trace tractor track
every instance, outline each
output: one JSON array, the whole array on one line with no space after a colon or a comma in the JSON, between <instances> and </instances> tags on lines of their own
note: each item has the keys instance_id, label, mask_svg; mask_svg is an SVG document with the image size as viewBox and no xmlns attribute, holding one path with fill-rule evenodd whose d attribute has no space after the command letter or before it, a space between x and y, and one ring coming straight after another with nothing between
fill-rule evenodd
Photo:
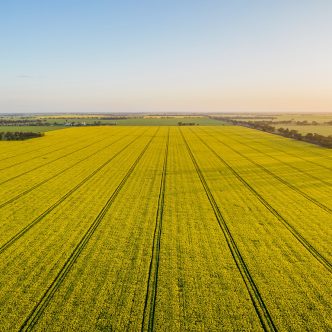
<instances>
[{"instance_id":1,"label":"tractor track","mask_svg":"<svg viewBox=\"0 0 332 332\"><path fill-rule=\"evenodd\" d=\"M61 285L70 271L72 267L86 246L103 219L107 212L132 173L148 148L155 136L157 132L156 132L143 149L115 190L109 198L106 203L74 249L48 288L20 327L19 331L30 331L36 324L51 300L53 296Z\"/></svg>"},{"instance_id":2,"label":"tractor track","mask_svg":"<svg viewBox=\"0 0 332 332\"><path fill-rule=\"evenodd\" d=\"M151 253L152 252L149 269L145 302L142 322L141 327L141 331L153 331L154 327L155 307L157 294L158 280L159 263L161 240L163 219L164 203L166 185L167 165L168 158L169 140L169 133L170 129L168 128L167 140L166 143L164 160L158 200L158 205L155 223L155 227L153 240Z\"/></svg>"},{"instance_id":3,"label":"tractor track","mask_svg":"<svg viewBox=\"0 0 332 332\"><path fill-rule=\"evenodd\" d=\"M45 148L47 148L53 145L51 144L41 147L39 147L36 149L31 150L27 151L23 152L25 153L20 153L16 155L11 156L3 158L4 159L0 159L0 162L13 158L21 157L21 156L32 153L33 152L41 150Z\"/></svg>"},{"instance_id":4,"label":"tractor track","mask_svg":"<svg viewBox=\"0 0 332 332\"><path fill-rule=\"evenodd\" d=\"M48 178L47 178L33 186L17 195L6 201L0 204L0 209L13 202L31 192L42 185L48 182L61 175L67 171L71 169L90 158L98 153L103 150L125 138L125 136L123 136L107 145L99 149L93 153L78 161L73 164Z\"/></svg>"},{"instance_id":5,"label":"tractor track","mask_svg":"<svg viewBox=\"0 0 332 332\"><path fill-rule=\"evenodd\" d=\"M32 228L42 220L52 211L61 204L81 187L89 180L99 172L105 167L114 159L125 150L140 137L144 135L142 134L130 142L114 155L82 180L82 181L69 191L56 202L26 226L17 233L10 239L0 247L0 255L19 239L23 236Z\"/></svg>"},{"instance_id":6,"label":"tractor track","mask_svg":"<svg viewBox=\"0 0 332 332\"><path fill-rule=\"evenodd\" d=\"M217 152L213 149L198 136L195 134L208 149L228 168L245 187L251 191L260 202L264 205L266 209L278 219L291 233L310 253L320 263L332 274L332 264L311 245L296 229L296 228L289 223L285 218L264 199L247 181L226 162L223 158L219 156Z\"/></svg>"},{"instance_id":7,"label":"tractor track","mask_svg":"<svg viewBox=\"0 0 332 332\"><path fill-rule=\"evenodd\" d=\"M227 144L222 141L219 139L215 138L215 136L209 135L211 136L216 139L216 140L229 148L233 151L242 156L256 166L263 170L271 176L288 187L302 196L314 204L325 211L330 214L332 214L332 209L331 209L327 206L321 203L317 200L306 193L302 191L302 190L291 184L263 166L250 159L250 158L243 155L239 152L235 150ZM243 143L242 144L246 146L246 145L247 144ZM263 154L263 153L258 150L257 151L259 152Z\"/></svg>"},{"instance_id":8,"label":"tractor track","mask_svg":"<svg viewBox=\"0 0 332 332\"><path fill-rule=\"evenodd\" d=\"M188 152L196 170L215 215L219 225L223 233L229 249L236 265L241 275L247 289L252 302L261 324L264 331L277 331L277 329L258 289L242 256L234 239L220 210L200 168L193 154L189 145L182 132L180 131Z\"/></svg>"},{"instance_id":9,"label":"tractor track","mask_svg":"<svg viewBox=\"0 0 332 332\"><path fill-rule=\"evenodd\" d=\"M274 150L281 152L294 157L300 159L304 161L325 169L329 171L332 171L332 168L328 167L313 161L303 158L296 154L287 152L284 150L280 148L273 147ZM312 152L314 154L321 157L331 159L329 156L325 156L321 154L314 153ZM263 143L259 140L258 143L269 148L271 148L271 147ZM238 134L236 135L242 138L243 138L243 136ZM309 143L304 141L304 142L312 145L312 143ZM277 144L280 145L279 141ZM276 134L272 134L270 135L274 135ZM291 139L290 137L289 139ZM297 139L296 141L298 141Z\"/></svg>"},{"instance_id":10,"label":"tractor track","mask_svg":"<svg viewBox=\"0 0 332 332\"><path fill-rule=\"evenodd\" d=\"M248 144L241 141L241 142L234 138L232 138L234 141L247 147L263 155L275 160L279 163L283 164L301 173L305 174L313 179L314 179L324 184L329 187L331 187L332 185L332 184L321 179L312 174L300 169L273 156L267 153L253 147ZM307 162L309 160L306 160L297 156L293 155L294 157L299 159L304 160ZM281 149L275 149L280 151L283 153L290 155L286 152L279 150ZM317 165L318 166L319 165L315 163L315 165ZM264 145L263 143L259 143L259 144L263 144ZM224 144L228 146L226 143Z\"/></svg>"},{"instance_id":11,"label":"tractor track","mask_svg":"<svg viewBox=\"0 0 332 332\"><path fill-rule=\"evenodd\" d=\"M27 174L43 167L59 160L75 153L94 144L96 144L101 141L104 139L102 139L98 141L78 149L70 152L57 158L43 164L37 166L24 172L14 176L1 182L0 181L0 185L2 185L11 181ZM60 150L65 148L61 148L56 151ZM73 145L68 145L71 146Z\"/></svg>"},{"instance_id":12,"label":"tractor track","mask_svg":"<svg viewBox=\"0 0 332 332\"><path fill-rule=\"evenodd\" d=\"M54 150L49 151L40 155L35 156L26 160L21 161L7 166L2 168L0 168L0 172L1 171L17 166L18 166L31 161L32 160L40 158L51 154L52 153L74 146L83 142L83 145L86 141L90 141L88 139L84 139L79 142L76 142L72 144L63 146ZM100 140L99 141L95 141L95 142L88 145L86 147L90 146L90 145L98 143Z\"/></svg>"}]
</instances>

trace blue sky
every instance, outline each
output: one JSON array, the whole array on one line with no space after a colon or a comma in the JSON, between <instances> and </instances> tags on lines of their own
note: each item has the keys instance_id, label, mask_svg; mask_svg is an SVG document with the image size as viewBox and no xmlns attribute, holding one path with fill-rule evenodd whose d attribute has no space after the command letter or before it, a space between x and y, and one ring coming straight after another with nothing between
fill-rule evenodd
<instances>
[{"instance_id":1,"label":"blue sky","mask_svg":"<svg viewBox=\"0 0 332 332\"><path fill-rule=\"evenodd\" d=\"M325 111L332 111L332 0L244 0L224 1L200 0L163 1L49 0L1 0L0 5L0 112L55 112L188 111Z\"/></svg>"}]
</instances>

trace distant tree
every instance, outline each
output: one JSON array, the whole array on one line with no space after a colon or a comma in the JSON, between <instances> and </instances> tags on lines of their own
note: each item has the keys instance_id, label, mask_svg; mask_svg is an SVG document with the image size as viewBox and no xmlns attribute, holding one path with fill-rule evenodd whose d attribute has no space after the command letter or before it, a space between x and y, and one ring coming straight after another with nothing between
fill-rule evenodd
<instances>
[{"instance_id":1,"label":"distant tree","mask_svg":"<svg viewBox=\"0 0 332 332\"><path fill-rule=\"evenodd\" d=\"M44 133L32 132L0 132L0 140L5 140L9 141L18 140L23 140L33 138L40 137L44 136Z\"/></svg>"}]
</instances>

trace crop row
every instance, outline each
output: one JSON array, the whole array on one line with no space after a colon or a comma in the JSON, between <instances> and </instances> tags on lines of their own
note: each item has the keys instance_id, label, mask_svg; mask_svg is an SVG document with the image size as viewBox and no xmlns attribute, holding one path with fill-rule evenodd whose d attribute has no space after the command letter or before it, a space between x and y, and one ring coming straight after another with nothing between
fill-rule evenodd
<instances>
[{"instance_id":1,"label":"crop row","mask_svg":"<svg viewBox=\"0 0 332 332\"><path fill-rule=\"evenodd\" d=\"M262 158L258 153L247 158L248 154L239 154L238 151L242 151L241 145L234 143L228 146L231 138L225 138L209 133L209 135L202 136L207 144L208 144L221 156L228 161L228 164L234 168L246 181L249 185L265 199L277 212L300 232L304 234L310 243L314 243L317 248L331 259L331 254L329 250L329 233L332 227L331 223L326 223L327 220L331 220L331 216L330 212L325 210L294 190L278 179L280 176L274 176L269 169L260 167L263 163ZM301 178L301 173L296 175ZM301 181L305 184L305 178Z\"/></svg>"},{"instance_id":2,"label":"crop row","mask_svg":"<svg viewBox=\"0 0 332 332\"><path fill-rule=\"evenodd\" d=\"M150 139L147 135L138 140L132 147L131 153L121 153L94 176L58 206L45 215L43 219L32 227L26 235L20 238L9 247L1 253L1 269L8 271L1 279L1 300L6 310L0 320L9 324L20 324L20 318L26 317L27 311L39 301L41 294L48 288L53 277L61 267L63 261L67 260L71 251L79 241L88 228L119 184L130 167L134 162ZM26 220L19 219L21 226L14 225L18 228L31 223L29 214L26 214ZM16 297L11 299L12 288L16 290ZM22 271L26 272L22 280ZM152 128L149 132L156 132ZM130 165L124 167L119 165ZM84 204L80 204L83 200Z\"/></svg>"},{"instance_id":3,"label":"crop row","mask_svg":"<svg viewBox=\"0 0 332 332\"><path fill-rule=\"evenodd\" d=\"M8 155L6 162L15 166L2 171L10 180L4 184L0 197L0 268L3 272L0 276L0 325L3 330L94 330L184 331L189 330L295 330L329 330L332 326L330 315L332 301L330 236L332 229L330 191L329 152L304 144L303 156L296 149L299 143L244 128L226 126L218 128L161 127L109 128L78 128L54 132L28 145L33 161L28 160L23 147ZM0 151L0 158L7 154ZM50 155L46 162L47 150Z\"/></svg>"}]
</instances>

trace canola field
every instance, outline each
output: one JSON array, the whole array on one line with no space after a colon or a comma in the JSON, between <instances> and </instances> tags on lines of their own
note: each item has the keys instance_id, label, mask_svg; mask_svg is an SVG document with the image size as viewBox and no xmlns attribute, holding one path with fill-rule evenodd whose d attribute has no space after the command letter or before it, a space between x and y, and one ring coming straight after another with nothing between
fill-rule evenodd
<instances>
[{"instance_id":1,"label":"canola field","mask_svg":"<svg viewBox=\"0 0 332 332\"><path fill-rule=\"evenodd\" d=\"M21 142L0 142L0 331L332 331L332 150L246 128L229 126L211 127L165 127L82 127L47 132L44 137Z\"/></svg>"}]
</instances>

